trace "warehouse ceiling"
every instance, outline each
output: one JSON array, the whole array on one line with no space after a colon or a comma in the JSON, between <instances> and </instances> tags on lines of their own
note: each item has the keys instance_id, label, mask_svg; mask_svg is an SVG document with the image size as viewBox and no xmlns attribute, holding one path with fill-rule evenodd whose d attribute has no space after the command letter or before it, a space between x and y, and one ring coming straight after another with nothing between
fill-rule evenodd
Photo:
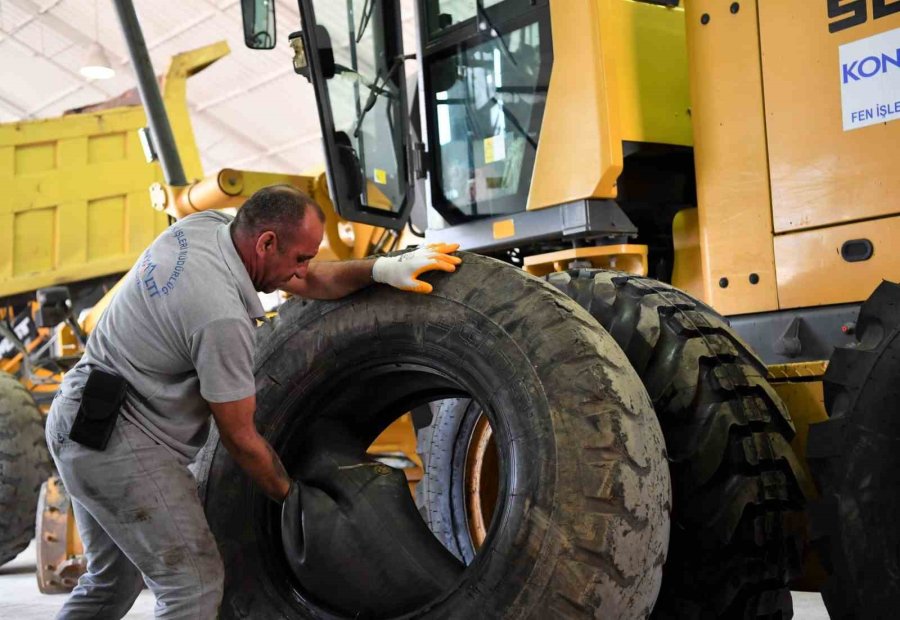
<instances>
[{"instance_id":1,"label":"warehouse ceiling","mask_svg":"<svg viewBox=\"0 0 900 620\"><path fill-rule=\"evenodd\" d=\"M231 54L188 80L188 101L196 138L206 175L224 167L296 173L322 164L323 158L312 86L293 72L287 34L300 28L297 2L276 0L278 31L276 49L269 51L254 51L244 47L239 0L134 0L156 74L165 74L171 56L225 39L230 44ZM111 0L0 0L0 123L55 117L69 110L114 98L135 87L135 79ZM79 72L87 47L97 40L112 61L116 76L107 80L87 80ZM411 0L402 0L405 48L413 50L415 29Z\"/></svg>"}]
</instances>

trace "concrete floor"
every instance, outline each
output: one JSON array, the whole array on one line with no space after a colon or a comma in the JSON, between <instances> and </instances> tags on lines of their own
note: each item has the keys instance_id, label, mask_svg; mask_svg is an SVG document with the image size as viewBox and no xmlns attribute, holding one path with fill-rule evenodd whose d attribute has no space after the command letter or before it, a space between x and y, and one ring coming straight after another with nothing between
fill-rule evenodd
<instances>
[{"instance_id":1,"label":"concrete floor","mask_svg":"<svg viewBox=\"0 0 900 620\"><path fill-rule=\"evenodd\" d=\"M63 594L44 595L40 593L37 586L34 541L27 549L12 561L0 567L0 619L5 618L20 620L47 620L53 617L63 604L67 595ZM139 596L134 606L126 617L130 620L153 620L154 598L151 592L145 589Z\"/></svg>"},{"instance_id":2,"label":"concrete floor","mask_svg":"<svg viewBox=\"0 0 900 620\"><path fill-rule=\"evenodd\" d=\"M14 560L0 568L0 618L14 618L18 620L45 620L54 616L65 600L65 595L43 595L39 593L35 575L35 552L33 543ZM796 620L828 620L828 616L819 594L796 592L793 595ZM153 620L154 597L148 590L144 590L138 598L134 606L126 618L132 620Z\"/></svg>"}]
</instances>

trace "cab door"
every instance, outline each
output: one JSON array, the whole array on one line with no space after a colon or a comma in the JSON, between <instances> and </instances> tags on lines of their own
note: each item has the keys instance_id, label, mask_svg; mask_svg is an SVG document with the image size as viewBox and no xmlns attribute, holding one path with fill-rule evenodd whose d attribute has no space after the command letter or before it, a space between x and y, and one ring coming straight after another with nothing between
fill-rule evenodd
<instances>
[{"instance_id":1,"label":"cab door","mask_svg":"<svg viewBox=\"0 0 900 620\"><path fill-rule=\"evenodd\" d=\"M314 86L323 138L329 184L336 210L343 219L399 230L407 221L412 204L408 145L409 125L399 2L395 0L300 0L299 5L303 28L301 33L307 64L305 74Z\"/></svg>"}]
</instances>

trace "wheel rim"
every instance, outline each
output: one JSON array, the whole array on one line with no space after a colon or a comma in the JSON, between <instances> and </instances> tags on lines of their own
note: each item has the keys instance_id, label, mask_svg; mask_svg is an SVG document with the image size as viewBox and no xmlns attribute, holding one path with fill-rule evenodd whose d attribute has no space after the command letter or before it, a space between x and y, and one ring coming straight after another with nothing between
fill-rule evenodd
<instances>
[{"instance_id":1,"label":"wheel rim","mask_svg":"<svg viewBox=\"0 0 900 620\"><path fill-rule=\"evenodd\" d=\"M465 475L465 485L467 520L470 535L475 551L479 550L484 543L492 520L498 496L499 467L492 428L486 415L480 414L473 430L466 456Z\"/></svg>"}]
</instances>

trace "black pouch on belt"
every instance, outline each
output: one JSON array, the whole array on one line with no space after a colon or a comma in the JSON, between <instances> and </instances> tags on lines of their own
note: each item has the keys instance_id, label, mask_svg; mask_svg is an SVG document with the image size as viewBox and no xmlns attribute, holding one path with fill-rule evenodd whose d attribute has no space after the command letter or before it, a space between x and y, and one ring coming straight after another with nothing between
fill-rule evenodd
<instances>
[{"instance_id":1,"label":"black pouch on belt","mask_svg":"<svg viewBox=\"0 0 900 620\"><path fill-rule=\"evenodd\" d=\"M70 439L83 445L98 450L105 449L114 427L126 393L127 383L123 378L100 370L95 369L90 372L82 394L81 404L69 434Z\"/></svg>"}]
</instances>

